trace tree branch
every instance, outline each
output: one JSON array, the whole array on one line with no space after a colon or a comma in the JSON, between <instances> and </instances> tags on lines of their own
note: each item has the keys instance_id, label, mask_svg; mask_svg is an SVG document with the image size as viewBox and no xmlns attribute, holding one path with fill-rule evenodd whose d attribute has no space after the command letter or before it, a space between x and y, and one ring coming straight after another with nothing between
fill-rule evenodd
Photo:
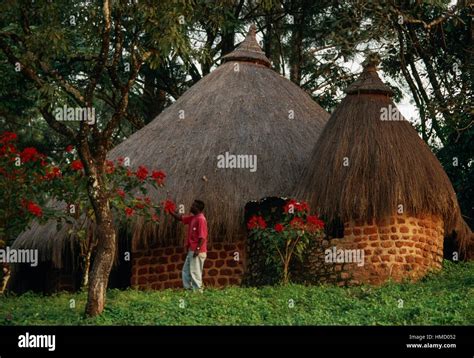
<instances>
[{"instance_id":1,"label":"tree branch","mask_svg":"<svg viewBox=\"0 0 474 358\"><path fill-rule=\"evenodd\" d=\"M102 41L101 50L98 59L90 77L90 81L86 88L85 93L85 99L87 105L92 106L93 94L106 63L108 55L110 42L111 22L111 17L110 0L104 0L103 5L104 27L102 34Z\"/></svg>"},{"instance_id":2,"label":"tree branch","mask_svg":"<svg viewBox=\"0 0 474 358\"><path fill-rule=\"evenodd\" d=\"M41 89L45 83L32 68L25 64L20 61L13 53L11 49L4 41L0 39L0 47L3 52L6 56L9 62L14 66L18 63L21 67L21 71L25 77L32 81L38 89ZM75 140L76 138L74 131L63 123L56 120L53 115L49 111L48 106L46 106L42 108L41 107L40 111L47 122L51 127L59 133L64 135L70 139Z\"/></svg>"}]
</instances>

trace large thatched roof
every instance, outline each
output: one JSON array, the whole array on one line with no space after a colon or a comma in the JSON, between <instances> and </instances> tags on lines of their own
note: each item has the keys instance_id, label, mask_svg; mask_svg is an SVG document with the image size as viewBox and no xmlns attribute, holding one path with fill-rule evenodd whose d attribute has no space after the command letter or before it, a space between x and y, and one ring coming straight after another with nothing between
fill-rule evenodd
<instances>
[{"instance_id":1,"label":"large thatched roof","mask_svg":"<svg viewBox=\"0 0 474 358\"><path fill-rule=\"evenodd\" d=\"M299 180L304 166L309 158L313 144L320 134L329 116L308 94L270 68L270 63L256 41L255 28L251 27L248 35L235 51L225 56L220 66L192 87L148 125L135 133L111 151L109 158L130 157L132 167L145 165L151 168L162 169L167 173L166 185L163 191L151 192L151 197L160 200L165 196L181 204L188 210L193 200L199 198L205 202L211 240L234 240L243 226L243 212L246 202L268 196L284 196L290 194L295 182ZM174 226L168 223L158 226L139 222L129 228L136 242L157 240L169 243L179 243L182 236L171 230ZM219 168L217 157L226 153L237 155L257 155L257 170ZM37 225L31 230L23 234L17 241L16 246L26 246L34 240L61 240L51 225L43 228Z\"/></svg>"},{"instance_id":2,"label":"large thatched roof","mask_svg":"<svg viewBox=\"0 0 474 358\"><path fill-rule=\"evenodd\" d=\"M368 60L359 79L346 90L347 95L331 116L316 144L302 181L298 183L297 197L307 199L312 207L317 207L328 220L339 218L345 221L352 219L380 219L388 215L393 215L402 204L404 211L411 214L438 214L444 219L446 234L457 231L457 237L463 247L471 233L461 215L455 192L449 179L438 160L408 121L403 118L391 99L392 91L380 79L376 71L376 63ZM392 117L382 121L383 109L392 110Z\"/></svg>"}]
</instances>

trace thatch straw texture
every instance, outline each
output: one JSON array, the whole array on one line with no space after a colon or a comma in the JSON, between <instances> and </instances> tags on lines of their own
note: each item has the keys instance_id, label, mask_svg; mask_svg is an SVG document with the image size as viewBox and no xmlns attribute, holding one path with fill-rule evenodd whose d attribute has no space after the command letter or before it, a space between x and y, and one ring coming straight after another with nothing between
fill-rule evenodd
<instances>
[{"instance_id":1,"label":"thatch straw texture","mask_svg":"<svg viewBox=\"0 0 474 358\"><path fill-rule=\"evenodd\" d=\"M38 258L40 262L48 261L52 261L55 267L60 268L64 266L64 257L68 255L74 258L78 240L77 231L87 228L89 234L93 235L95 231L95 226L84 220L84 216L76 220L71 220L72 224L64 223L58 224L56 220L51 220L42 225L35 221L31 224L31 228L20 235L14 242L12 246L13 249L37 249L39 254ZM51 205L58 209L65 209L65 204L53 201Z\"/></svg>"},{"instance_id":2,"label":"thatch straw texture","mask_svg":"<svg viewBox=\"0 0 474 358\"><path fill-rule=\"evenodd\" d=\"M399 114L402 120L381 120L381 110L391 108L398 111L391 99L391 90L379 79L374 63L369 63L356 83L348 88L346 96L332 115L316 144L302 180L298 183L297 197L307 199L312 207L316 207L329 221L339 218L346 222L352 219L381 219L394 214L400 209L414 215L433 214L440 215L444 220L445 232L448 236L454 229L461 248L465 248L472 233L462 218L456 196L450 181L438 160L408 121Z\"/></svg>"}]
</instances>

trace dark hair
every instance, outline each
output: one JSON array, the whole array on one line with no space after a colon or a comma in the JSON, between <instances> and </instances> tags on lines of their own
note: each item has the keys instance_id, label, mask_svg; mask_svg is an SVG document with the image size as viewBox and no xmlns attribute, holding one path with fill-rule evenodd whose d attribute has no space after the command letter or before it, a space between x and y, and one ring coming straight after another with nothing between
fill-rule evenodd
<instances>
[{"instance_id":1,"label":"dark hair","mask_svg":"<svg viewBox=\"0 0 474 358\"><path fill-rule=\"evenodd\" d=\"M205 206L204 202L200 200L196 200L198 199L194 200L194 204L195 203L198 210L202 212L204 210Z\"/></svg>"}]
</instances>

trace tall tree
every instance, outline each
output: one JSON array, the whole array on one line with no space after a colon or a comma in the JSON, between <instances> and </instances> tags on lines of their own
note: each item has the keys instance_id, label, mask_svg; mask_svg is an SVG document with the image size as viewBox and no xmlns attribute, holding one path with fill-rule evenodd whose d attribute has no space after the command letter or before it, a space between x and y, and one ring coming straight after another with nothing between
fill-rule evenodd
<instances>
[{"instance_id":1,"label":"tall tree","mask_svg":"<svg viewBox=\"0 0 474 358\"><path fill-rule=\"evenodd\" d=\"M106 156L121 123L135 120L129 110L129 98L135 87L140 70L146 61L156 66L170 51L185 52L187 43L183 36L191 10L191 1L161 1L155 4L148 2L103 0L98 6L95 2L43 1L4 1L0 6L0 48L8 62L35 86L40 98L37 108L48 125L76 146L88 178L87 192L94 211L98 243L95 260L91 271L86 313L92 316L100 314L104 310L106 290L115 252L116 238L105 175ZM66 122L57 116L63 107L81 110L82 118L74 118L75 122ZM100 116L90 115L96 107L100 110ZM146 32L148 41L143 41Z\"/></svg>"}]
</instances>

